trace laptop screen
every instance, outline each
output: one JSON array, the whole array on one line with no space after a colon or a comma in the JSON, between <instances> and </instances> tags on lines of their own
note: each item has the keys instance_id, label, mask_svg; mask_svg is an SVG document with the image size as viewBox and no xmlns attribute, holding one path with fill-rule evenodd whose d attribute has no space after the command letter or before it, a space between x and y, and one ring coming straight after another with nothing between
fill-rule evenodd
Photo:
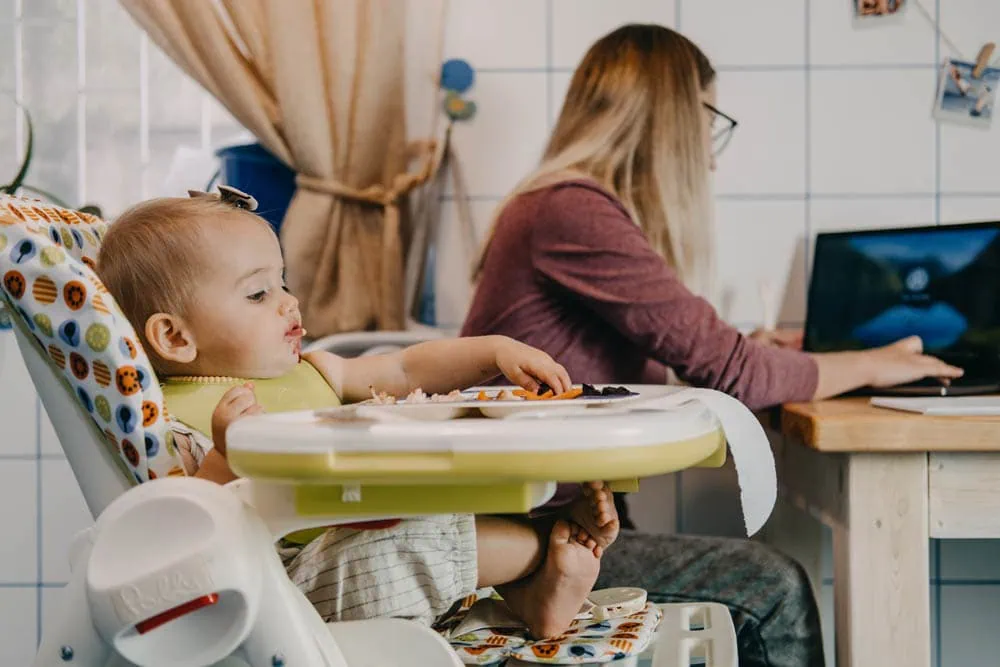
<instances>
[{"instance_id":1,"label":"laptop screen","mask_svg":"<svg viewBox=\"0 0 1000 667\"><path fill-rule=\"evenodd\" d=\"M977 360L991 367L1000 362L1000 222L948 226L818 234L808 300L804 349L817 352L865 349L885 345L910 335L921 336L926 351L952 363L964 365Z\"/></svg>"}]
</instances>

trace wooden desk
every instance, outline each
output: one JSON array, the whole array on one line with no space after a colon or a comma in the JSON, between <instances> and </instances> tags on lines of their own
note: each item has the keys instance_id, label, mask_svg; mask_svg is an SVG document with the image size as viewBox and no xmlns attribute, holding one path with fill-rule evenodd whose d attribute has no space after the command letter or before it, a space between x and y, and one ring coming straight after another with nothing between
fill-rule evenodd
<instances>
[{"instance_id":1,"label":"wooden desk","mask_svg":"<svg viewBox=\"0 0 1000 667\"><path fill-rule=\"evenodd\" d=\"M1000 538L1000 418L929 417L872 407L867 400L853 398L784 406L773 426L781 431L775 445L781 497L829 525L833 530L836 648L838 667L931 666L928 539L933 538ZM786 526L769 532L767 538L800 558L813 573L818 570L820 542L799 528L790 534Z\"/></svg>"}]
</instances>

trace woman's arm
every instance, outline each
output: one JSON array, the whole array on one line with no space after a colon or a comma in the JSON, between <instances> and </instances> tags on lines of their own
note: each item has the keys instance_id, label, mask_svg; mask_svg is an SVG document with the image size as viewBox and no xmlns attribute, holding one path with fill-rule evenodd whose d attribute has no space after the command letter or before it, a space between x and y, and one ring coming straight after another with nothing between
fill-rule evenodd
<instances>
[{"instance_id":1,"label":"woman's arm","mask_svg":"<svg viewBox=\"0 0 1000 667\"><path fill-rule=\"evenodd\" d=\"M539 210L539 218L533 226L529 248L535 268L553 288L599 317L655 359L673 368L685 381L726 392L754 409L794 400L807 400L828 396L872 383L906 382L930 375L952 375L956 370L904 346L836 355L809 355L790 349L782 349L756 344L720 319L710 303L690 292L664 260L654 252L644 235L620 205L608 195L581 185L553 189Z\"/></svg>"},{"instance_id":2,"label":"woman's arm","mask_svg":"<svg viewBox=\"0 0 1000 667\"><path fill-rule=\"evenodd\" d=\"M348 403L370 398L372 389L401 397L418 388L429 394L443 393L484 383L502 374L514 383L534 392L543 382L558 392L567 391L571 385L567 372L546 353L503 336L487 336L470 338L436 340L418 344L395 353L347 359L322 351L306 354L307 360L319 369L340 397Z\"/></svg>"}]
</instances>

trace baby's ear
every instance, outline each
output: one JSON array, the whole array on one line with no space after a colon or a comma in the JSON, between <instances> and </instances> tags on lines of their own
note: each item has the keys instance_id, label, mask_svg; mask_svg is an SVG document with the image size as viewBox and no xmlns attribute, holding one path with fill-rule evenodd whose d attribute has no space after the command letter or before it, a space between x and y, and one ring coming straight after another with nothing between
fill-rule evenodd
<instances>
[{"instance_id":1,"label":"baby's ear","mask_svg":"<svg viewBox=\"0 0 1000 667\"><path fill-rule=\"evenodd\" d=\"M182 364L190 364L197 358L197 349L196 342L189 326L180 316L164 313L156 313L148 318L145 327L145 336L154 353L166 362Z\"/></svg>"}]
</instances>

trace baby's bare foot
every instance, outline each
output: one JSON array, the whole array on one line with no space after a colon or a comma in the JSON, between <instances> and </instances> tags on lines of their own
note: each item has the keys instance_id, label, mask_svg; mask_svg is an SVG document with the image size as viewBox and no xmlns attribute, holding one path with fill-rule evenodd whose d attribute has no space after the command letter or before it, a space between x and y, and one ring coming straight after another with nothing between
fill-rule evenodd
<instances>
[{"instance_id":1,"label":"baby's bare foot","mask_svg":"<svg viewBox=\"0 0 1000 667\"><path fill-rule=\"evenodd\" d=\"M557 521L552 528L545 561L535 573L521 582L500 587L499 591L514 614L524 621L533 637L540 639L558 636L568 629L592 589L599 573L600 561L593 551L580 543L582 529L565 521Z\"/></svg>"},{"instance_id":2,"label":"baby's bare foot","mask_svg":"<svg viewBox=\"0 0 1000 667\"><path fill-rule=\"evenodd\" d=\"M620 524L612 493L607 484L603 482L588 482L583 485L583 495L570 506L570 519L582 527L584 534L580 536L580 543L594 550L594 555L600 558L605 549L616 540L620 529Z\"/></svg>"}]
</instances>

